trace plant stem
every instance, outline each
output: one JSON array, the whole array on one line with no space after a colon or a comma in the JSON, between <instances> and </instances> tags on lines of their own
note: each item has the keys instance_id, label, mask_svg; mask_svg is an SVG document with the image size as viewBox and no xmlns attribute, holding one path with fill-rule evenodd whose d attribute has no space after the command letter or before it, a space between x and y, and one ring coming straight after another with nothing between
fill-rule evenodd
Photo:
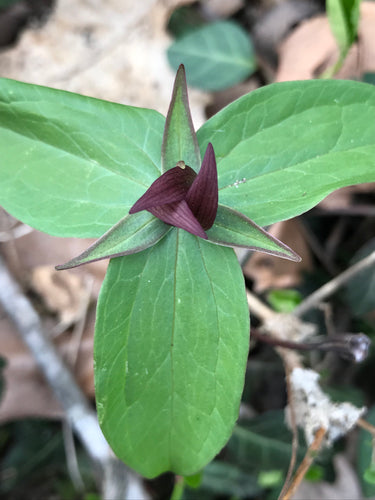
<instances>
[{"instance_id":1,"label":"plant stem","mask_svg":"<svg viewBox=\"0 0 375 500\"><path fill-rule=\"evenodd\" d=\"M176 476L174 485L172 493L170 500L181 500L185 487L185 482L184 477L180 476Z\"/></svg>"},{"instance_id":2,"label":"plant stem","mask_svg":"<svg viewBox=\"0 0 375 500\"><path fill-rule=\"evenodd\" d=\"M298 468L292 481L286 492L281 496L280 494L279 500L290 500L294 494L304 478L306 474L313 462L317 454L321 447L326 431L327 430L322 427L317 430L314 440L309 447L303 460Z\"/></svg>"}]
</instances>

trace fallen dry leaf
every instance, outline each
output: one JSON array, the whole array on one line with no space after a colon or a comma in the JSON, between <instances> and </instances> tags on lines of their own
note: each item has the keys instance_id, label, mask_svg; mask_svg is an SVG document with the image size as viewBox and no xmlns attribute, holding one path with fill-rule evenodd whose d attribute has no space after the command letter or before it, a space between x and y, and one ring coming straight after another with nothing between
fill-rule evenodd
<instances>
[{"instance_id":1,"label":"fallen dry leaf","mask_svg":"<svg viewBox=\"0 0 375 500\"><path fill-rule=\"evenodd\" d=\"M320 16L302 23L282 44L279 51L279 64L276 76L276 81L284 81L312 79L336 62L339 54L336 42L330 29L328 20L326 16ZM375 39L373 35L375 22L375 4L371 2L361 2L361 16L359 26L359 42L352 47L341 69L336 76L340 78L347 78L360 77L365 72L375 72Z\"/></svg>"},{"instance_id":2,"label":"fallen dry leaf","mask_svg":"<svg viewBox=\"0 0 375 500\"><path fill-rule=\"evenodd\" d=\"M42 314L42 321L47 333L52 336L61 322L70 323L81 318L84 295L87 291L84 284L90 280L94 283L91 292L93 302L97 298L107 265L106 261L97 262L69 271L55 271L54 265L65 262L89 246L90 240L56 238L37 231L33 231L27 235L2 243L1 249L8 266L26 288L31 288L40 295L35 305ZM62 410L31 355L11 323L4 316L0 316L0 355L6 359L7 365L4 371L6 391L0 403L0 422L31 416L54 418L62 416ZM75 339L74 330L63 333L53 340L67 363L74 371L77 381L88 396L92 398L94 393L93 376L93 337L95 316L94 311L90 310L80 339ZM47 313L46 309L55 314L57 318Z\"/></svg>"},{"instance_id":3,"label":"fallen dry leaf","mask_svg":"<svg viewBox=\"0 0 375 500\"><path fill-rule=\"evenodd\" d=\"M206 112L207 118L209 118L218 112L223 108L235 100L244 95L260 87L260 83L258 78L255 76L250 78L246 81L234 86L228 88L224 90L211 93L210 101L206 108Z\"/></svg>"},{"instance_id":4,"label":"fallen dry leaf","mask_svg":"<svg viewBox=\"0 0 375 500\"><path fill-rule=\"evenodd\" d=\"M74 238L57 238L35 230L25 235L15 239L10 238L9 240L3 243L1 248L9 269L23 285L28 285L32 273L37 267L46 265L52 268L67 261L84 251L94 240ZM94 279L92 295L94 300L97 298L106 270L108 264L107 260L103 260L86 265L68 272L80 277L81 280L85 280L87 276L93 277ZM66 273L66 271L60 271L60 273Z\"/></svg>"},{"instance_id":5,"label":"fallen dry leaf","mask_svg":"<svg viewBox=\"0 0 375 500\"><path fill-rule=\"evenodd\" d=\"M353 204L353 198L357 195L363 193L375 193L375 183L366 183L357 185L345 187L337 190L332 193L319 203L319 207L329 210L350 209L350 207L355 207L355 204Z\"/></svg>"},{"instance_id":6,"label":"fallen dry leaf","mask_svg":"<svg viewBox=\"0 0 375 500\"><path fill-rule=\"evenodd\" d=\"M226 0L204 0L201 2L203 11L206 13L207 17L212 19L219 18L223 18L230 17L244 7L244 0L232 0L229 2Z\"/></svg>"},{"instance_id":7,"label":"fallen dry leaf","mask_svg":"<svg viewBox=\"0 0 375 500\"><path fill-rule=\"evenodd\" d=\"M0 355L6 359L6 366L3 372L5 383L3 396L0 402L0 423L16 419L30 417L59 418L63 416L63 412L52 391L21 338L16 330L7 318L0 316ZM76 346L70 333L65 333L55 340L58 350L71 368L79 385L88 397L92 398L94 394L93 373L93 334L95 315L93 310L89 315L79 347L77 359L73 367L68 361L75 355Z\"/></svg>"},{"instance_id":8,"label":"fallen dry leaf","mask_svg":"<svg viewBox=\"0 0 375 500\"><path fill-rule=\"evenodd\" d=\"M62 2L56 2L54 11L44 26L24 31L18 43L14 48L4 51L0 55L1 76L75 92L111 101L142 107L152 108L166 114L169 104L174 77L174 72L167 63L166 51L171 41L166 32L166 25L171 12L178 6L192 2L192 0L145 0L141 2L135 2L131 0L91 0L77 3L73 0L66 0ZM197 128L204 122L204 105L207 99L207 95L197 90L191 90L189 95L194 124Z\"/></svg>"},{"instance_id":9,"label":"fallen dry leaf","mask_svg":"<svg viewBox=\"0 0 375 500\"><path fill-rule=\"evenodd\" d=\"M273 235L289 246L302 257L302 261L298 263L276 257L258 252L253 253L251 257L245 265L243 271L246 277L254 281L254 292L261 293L269 289L280 288L292 288L298 286L302 280L302 273L312 269L312 260L310 251L307 243L299 220L296 218L274 224L268 231Z\"/></svg>"},{"instance_id":10,"label":"fallen dry leaf","mask_svg":"<svg viewBox=\"0 0 375 500\"><path fill-rule=\"evenodd\" d=\"M328 500L351 500L363 498L359 482L358 476L346 456L342 454L338 454L334 456L333 460L335 472L335 481L332 483L321 481L318 482L304 481L298 489L292 498L292 500L309 500L313 499Z\"/></svg>"},{"instance_id":11,"label":"fallen dry leaf","mask_svg":"<svg viewBox=\"0 0 375 500\"><path fill-rule=\"evenodd\" d=\"M88 299L87 295L90 293L83 281L78 275L71 272L65 272L57 271L53 266L38 266L31 271L30 288L38 294L50 312L57 314L60 323L67 328L79 320L82 314L82 308Z\"/></svg>"}]
</instances>

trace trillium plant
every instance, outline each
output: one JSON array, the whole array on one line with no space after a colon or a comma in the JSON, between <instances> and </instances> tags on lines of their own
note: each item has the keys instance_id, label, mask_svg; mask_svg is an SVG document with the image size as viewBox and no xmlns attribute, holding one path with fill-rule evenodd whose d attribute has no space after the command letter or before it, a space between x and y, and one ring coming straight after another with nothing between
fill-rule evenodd
<instances>
[{"instance_id":1,"label":"trillium plant","mask_svg":"<svg viewBox=\"0 0 375 500\"><path fill-rule=\"evenodd\" d=\"M57 268L63 270L105 258L111 258L98 302L94 347L96 401L100 425L113 450L124 462L148 478L168 471L187 476L201 470L227 443L238 416L249 348L249 316L243 276L233 247L242 247L298 261L296 253L260 227L301 214L338 187L375 180L375 92L372 86L355 82L331 81L294 82L270 85L244 96L213 116L195 133L189 109L184 67L177 72L171 103L166 119L156 111L119 105L66 92L0 79L0 204L14 216L40 230L62 237L100 237L85 252Z\"/></svg>"}]
</instances>

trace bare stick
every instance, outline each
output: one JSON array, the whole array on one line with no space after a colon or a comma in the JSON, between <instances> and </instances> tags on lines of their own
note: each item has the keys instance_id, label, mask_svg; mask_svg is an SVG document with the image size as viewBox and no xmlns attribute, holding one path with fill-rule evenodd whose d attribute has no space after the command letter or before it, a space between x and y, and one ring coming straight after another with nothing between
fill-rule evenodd
<instances>
[{"instance_id":1,"label":"bare stick","mask_svg":"<svg viewBox=\"0 0 375 500\"><path fill-rule=\"evenodd\" d=\"M293 395L290 378L290 370L288 366L284 360L284 366L286 374L287 392L288 402L290 410L290 423L292 431L292 451L288 469L284 484L279 496L281 500L288 489L291 482L293 472L297 459L297 455L299 442L298 429L296 419L295 409Z\"/></svg>"},{"instance_id":2,"label":"bare stick","mask_svg":"<svg viewBox=\"0 0 375 500\"><path fill-rule=\"evenodd\" d=\"M63 439L65 451L67 467L70 478L77 492L84 493L84 484L79 468L76 450L72 429L71 425L70 425L63 419L62 424Z\"/></svg>"},{"instance_id":3,"label":"bare stick","mask_svg":"<svg viewBox=\"0 0 375 500\"><path fill-rule=\"evenodd\" d=\"M292 360L285 349L286 348L297 343L294 342L284 341L274 336L270 336L260 333L255 329L251 329L251 334L253 335L260 340L270 341L269 343L276 345L278 344L285 348L278 348L277 350L283 362L286 375L287 390L287 394L290 411L290 420L292 431L292 451L286 479L279 498L281 498L284 493L288 488L293 472L296 463L298 447L298 430L295 415L295 411L293 397L290 380L290 374L292 370L298 363L298 358L292 354L293 358ZM250 311L254 313L259 319L266 323L276 316L275 312L263 303L254 295L251 292L247 291L247 299Z\"/></svg>"},{"instance_id":4,"label":"bare stick","mask_svg":"<svg viewBox=\"0 0 375 500\"><path fill-rule=\"evenodd\" d=\"M350 267L345 271L324 285L308 297L294 309L293 314L300 317L308 311L316 306L325 299L331 295L344 285L358 273L366 269L375 263L375 251L362 260Z\"/></svg>"},{"instance_id":5,"label":"bare stick","mask_svg":"<svg viewBox=\"0 0 375 500\"><path fill-rule=\"evenodd\" d=\"M375 440L375 426L371 424L362 418L359 418L356 423L358 427L360 427L370 433Z\"/></svg>"},{"instance_id":6,"label":"bare stick","mask_svg":"<svg viewBox=\"0 0 375 500\"><path fill-rule=\"evenodd\" d=\"M258 317L259 320L265 321L273 317L276 313L257 298L254 294L247 290L246 295L247 293L247 300L249 308L251 314L253 314Z\"/></svg>"},{"instance_id":7,"label":"bare stick","mask_svg":"<svg viewBox=\"0 0 375 500\"><path fill-rule=\"evenodd\" d=\"M39 318L31 303L23 294L20 288L9 272L3 260L0 255L0 303L17 328L23 340L30 350L65 412L67 422L71 425L90 457L100 468L103 474L103 498L125 499L129 479L133 482L137 481L135 477L129 476L127 468L118 460L114 456L100 429L95 412L91 408L85 396L78 386L73 376L44 331ZM140 498L148 497L146 494ZM110 493L106 486L110 489Z\"/></svg>"},{"instance_id":8,"label":"bare stick","mask_svg":"<svg viewBox=\"0 0 375 500\"><path fill-rule=\"evenodd\" d=\"M304 458L295 474L294 478L289 487L287 492L281 496L280 495L280 500L290 500L294 494L304 478L306 474L313 462L317 454L321 447L326 431L323 427L318 429L315 435L315 439L309 447Z\"/></svg>"}]
</instances>

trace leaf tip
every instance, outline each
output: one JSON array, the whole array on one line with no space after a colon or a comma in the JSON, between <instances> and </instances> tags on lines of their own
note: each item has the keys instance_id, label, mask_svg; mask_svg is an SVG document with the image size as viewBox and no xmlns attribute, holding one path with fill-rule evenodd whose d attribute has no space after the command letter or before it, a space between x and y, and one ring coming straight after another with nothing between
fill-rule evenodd
<instances>
[{"instance_id":1,"label":"leaf tip","mask_svg":"<svg viewBox=\"0 0 375 500\"><path fill-rule=\"evenodd\" d=\"M73 268L78 266L80 264L75 263L75 259L73 259L63 264L55 266L55 270L60 271L61 271Z\"/></svg>"}]
</instances>

